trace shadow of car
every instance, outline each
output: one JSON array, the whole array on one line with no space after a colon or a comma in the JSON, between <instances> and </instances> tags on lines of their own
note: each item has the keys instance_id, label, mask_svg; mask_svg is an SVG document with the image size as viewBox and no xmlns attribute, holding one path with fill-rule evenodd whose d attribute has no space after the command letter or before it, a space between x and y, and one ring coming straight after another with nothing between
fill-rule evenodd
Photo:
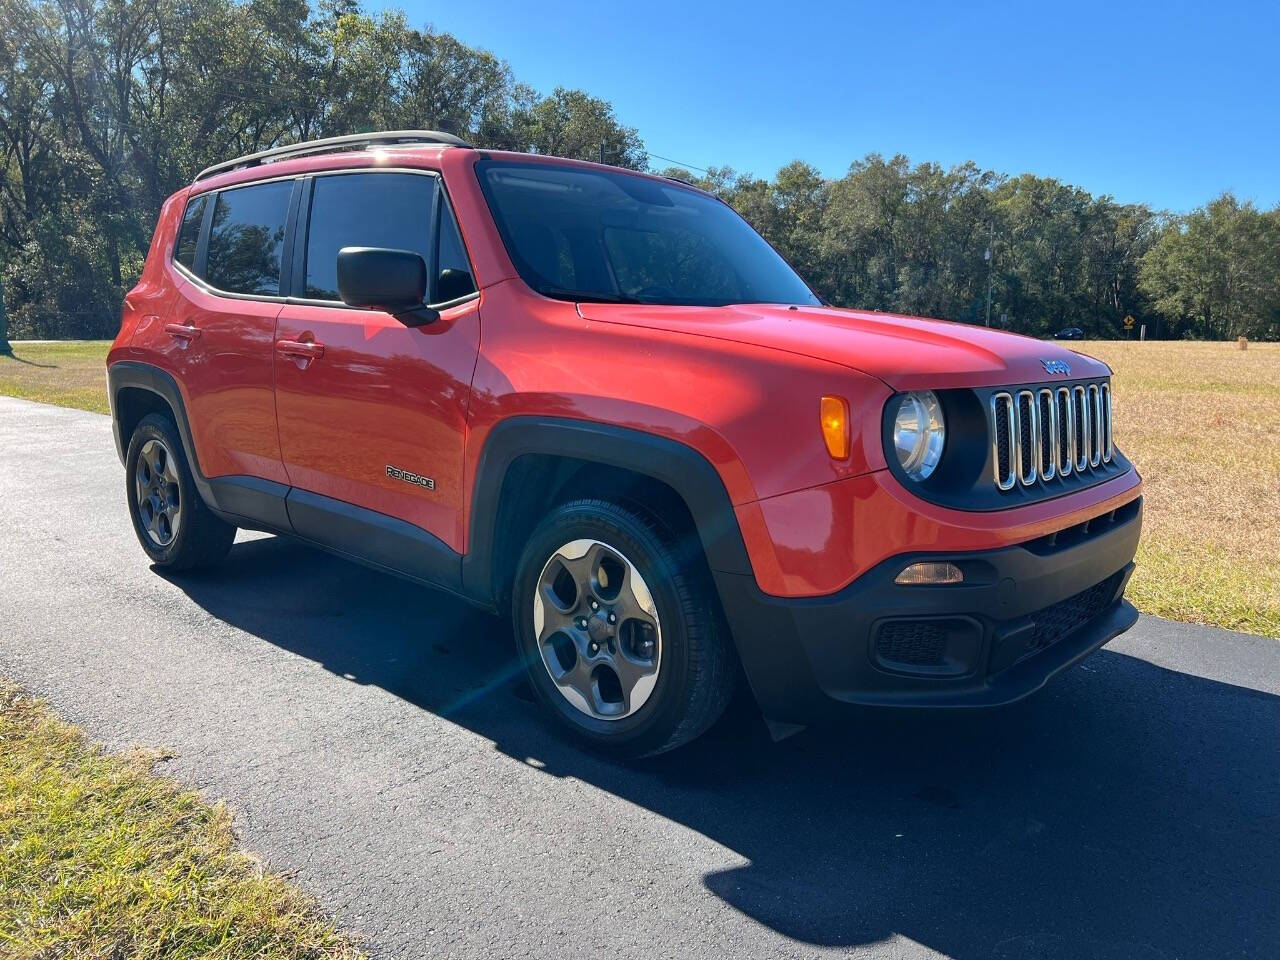
<instances>
[{"instance_id":1,"label":"shadow of car","mask_svg":"<svg viewBox=\"0 0 1280 960\"><path fill-rule=\"evenodd\" d=\"M865 711L774 745L745 701L704 738L678 752L626 765L589 754L561 735L532 704L505 625L450 598L275 537L238 543L226 565L200 575L169 575L194 601L219 619L358 684L372 684L492 740L496 749L553 777L572 778L651 810L726 847L747 863L703 875L705 887L746 916L796 941L845 949L903 935L953 958L1139 958L1280 955L1280 698L1105 650L1030 700L999 709L963 712Z\"/></svg>"}]
</instances>

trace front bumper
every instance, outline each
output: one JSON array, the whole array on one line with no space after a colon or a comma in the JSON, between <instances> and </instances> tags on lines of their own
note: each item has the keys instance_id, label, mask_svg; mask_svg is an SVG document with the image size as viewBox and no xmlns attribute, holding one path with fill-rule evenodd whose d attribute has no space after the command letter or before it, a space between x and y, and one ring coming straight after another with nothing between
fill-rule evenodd
<instances>
[{"instance_id":1,"label":"front bumper","mask_svg":"<svg viewBox=\"0 0 1280 960\"><path fill-rule=\"evenodd\" d=\"M1141 498L1058 533L1011 547L968 553L912 553L888 559L833 595L811 598L784 598L763 594L751 576L716 573L717 585L746 673L766 718L777 724L808 723L841 704L935 707L973 707L1003 704L1023 698L1137 622L1137 612L1123 597L1136 552L1141 524ZM906 565L923 560L949 560L965 570L965 584L934 586L900 586L893 580Z\"/></svg>"}]
</instances>

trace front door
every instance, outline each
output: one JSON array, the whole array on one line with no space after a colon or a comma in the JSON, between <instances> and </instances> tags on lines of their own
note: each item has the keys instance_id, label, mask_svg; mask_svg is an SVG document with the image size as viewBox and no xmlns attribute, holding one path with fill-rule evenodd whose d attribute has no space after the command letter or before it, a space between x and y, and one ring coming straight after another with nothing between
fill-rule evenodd
<instances>
[{"instance_id":1,"label":"front door","mask_svg":"<svg viewBox=\"0 0 1280 960\"><path fill-rule=\"evenodd\" d=\"M456 554L462 550L463 452L470 385L479 347L479 300L473 294L441 308L439 321L410 329L385 312L345 307L338 299L336 272L337 251L346 246L382 247L420 252L432 276L455 264L448 250L461 247L436 176L390 171L320 175L310 180L297 221L302 243L294 268L296 298L285 306L277 320L275 362L276 409L283 462L294 491L289 496L290 517L297 533L357 555L446 583L456 580ZM443 251L437 248L441 224L449 235ZM427 555L437 548L442 569Z\"/></svg>"}]
</instances>

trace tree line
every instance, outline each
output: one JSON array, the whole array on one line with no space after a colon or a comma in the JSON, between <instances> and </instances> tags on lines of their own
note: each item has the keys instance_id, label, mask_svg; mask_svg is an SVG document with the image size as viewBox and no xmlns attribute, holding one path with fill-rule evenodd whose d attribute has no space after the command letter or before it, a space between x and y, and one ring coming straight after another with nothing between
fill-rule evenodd
<instances>
[{"instance_id":1,"label":"tree line","mask_svg":"<svg viewBox=\"0 0 1280 960\"><path fill-rule=\"evenodd\" d=\"M429 127L457 134L480 146L596 160L634 169L655 169L638 131L620 122L610 104L581 90L537 91L515 79L507 63L446 33L411 26L400 12L370 13L353 0L0 0L0 279L12 337L111 337L116 331L121 300L140 272L160 204L205 165L278 144L367 130ZM1122 337L1126 315L1159 337L1280 337L1280 207L1266 212L1226 194L1181 217L1028 174L1010 177L969 164L949 168L871 154L834 179L797 160L767 180L720 166L702 172L670 167L657 171L695 183L729 202L782 252L820 295L834 304L999 325L1040 336L1075 325L1091 336Z\"/></svg>"}]
</instances>

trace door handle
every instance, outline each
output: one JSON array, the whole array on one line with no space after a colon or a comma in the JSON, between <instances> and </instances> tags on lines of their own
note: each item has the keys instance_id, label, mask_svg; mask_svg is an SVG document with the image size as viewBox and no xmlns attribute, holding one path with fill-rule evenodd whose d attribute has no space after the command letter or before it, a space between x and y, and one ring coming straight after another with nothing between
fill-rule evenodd
<instances>
[{"instance_id":1,"label":"door handle","mask_svg":"<svg viewBox=\"0 0 1280 960\"><path fill-rule=\"evenodd\" d=\"M294 359L310 360L319 358L324 355L324 348L322 344L310 341L299 341L281 340L276 342L277 352L283 357Z\"/></svg>"},{"instance_id":2,"label":"door handle","mask_svg":"<svg viewBox=\"0 0 1280 960\"><path fill-rule=\"evenodd\" d=\"M178 340L191 341L199 338L201 332L199 328L191 325L185 325L177 323L167 323L164 328L168 334Z\"/></svg>"}]
</instances>

